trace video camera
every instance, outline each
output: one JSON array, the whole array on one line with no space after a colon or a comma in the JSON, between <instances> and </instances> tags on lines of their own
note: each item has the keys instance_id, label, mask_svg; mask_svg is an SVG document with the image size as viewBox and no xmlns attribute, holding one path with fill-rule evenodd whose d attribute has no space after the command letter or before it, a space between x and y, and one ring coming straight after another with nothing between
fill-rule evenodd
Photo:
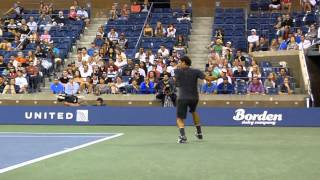
<instances>
[{"instance_id":1,"label":"video camera","mask_svg":"<svg viewBox=\"0 0 320 180\"><path fill-rule=\"evenodd\" d=\"M74 104L78 103L79 98L78 97L74 95L73 95L62 94L58 95L57 101L60 102L74 103Z\"/></svg>"}]
</instances>

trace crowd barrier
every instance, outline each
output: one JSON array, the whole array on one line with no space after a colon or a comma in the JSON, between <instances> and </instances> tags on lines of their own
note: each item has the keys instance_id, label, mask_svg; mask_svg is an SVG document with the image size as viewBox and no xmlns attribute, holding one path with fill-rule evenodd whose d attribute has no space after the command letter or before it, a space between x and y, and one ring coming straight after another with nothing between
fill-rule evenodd
<instances>
[{"instance_id":1,"label":"crowd barrier","mask_svg":"<svg viewBox=\"0 0 320 180\"><path fill-rule=\"evenodd\" d=\"M102 107L74 107L24 106L4 106L0 108L0 124L42 125L133 125L166 126L175 125L175 108L148 107L110 107L106 106ZM203 125L210 126L277 126L300 127L320 127L320 108L292 108L203 108L198 109ZM186 122L189 126L192 124L191 115L189 114Z\"/></svg>"}]
</instances>

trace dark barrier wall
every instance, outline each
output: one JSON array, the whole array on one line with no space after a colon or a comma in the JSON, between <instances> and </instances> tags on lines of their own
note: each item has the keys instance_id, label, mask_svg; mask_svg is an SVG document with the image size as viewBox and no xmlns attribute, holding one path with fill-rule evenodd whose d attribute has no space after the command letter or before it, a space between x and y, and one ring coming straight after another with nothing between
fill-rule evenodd
<instances>
[{"instance_id":1,"label":"dark barrier wall","mask_svg":"<svg viewBox=\"0 0 320 180\"><path fill-rule=\"evenodd\" d=\"M319 76L320 68L320 57L308 57L307 61L306 61L307 63L310 79L311 86L313 95L314 95L315 102L314 102L316 107L319 107L320 105L320 80Z\"/></svg>"},{"instance_id":2,"label":"dark barrier wall","mask_svg":"<svg viewBox=\"0 0 320 180\"><path fill-rule=\"evenodd\" d=\"M56 125L175 125L175 108L148 107L79 107L75 108L57 107L44 107L42 106L36 107L7 106L0 108L1 119L0 117L0 124L33 124ZM255 108L245 109L237 108L199 108L199 113L200 113L203 125L212 126L290 126L294 127L298 126L307 127L320 127L320 109L316 108L309 109L301 108L290 109L288 108L277 108L273 109ZM192 122L189 115L187 122L188 126Z\"/></svg>"}]
</instances>

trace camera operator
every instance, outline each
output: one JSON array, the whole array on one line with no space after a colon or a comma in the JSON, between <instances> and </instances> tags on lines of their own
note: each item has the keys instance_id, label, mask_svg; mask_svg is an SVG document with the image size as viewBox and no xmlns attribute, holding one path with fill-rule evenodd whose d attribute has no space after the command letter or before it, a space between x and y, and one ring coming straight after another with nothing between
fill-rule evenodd
<instances>
[{"instance_id":1,"label":"camera operator","mask_svg":"<svg viewBox=\"0 0 320 180\"><path fill-rule=\"evenodd\" d=\"M79 99L78 97L74 95L60 94L58 97L58 102L63 102L65 106L75 107L80 106Z\"/></svg>"},{"instance_id":2,"label":"camera operator","mask_svg":"<svg viewBox=\"0 0 320 180\"><path fill-rule=\"evenodd\" d=\"M157 84L156 88L158 93L157 92L156 98L160 100L161 100L163 108L164 107L171 107L175 106L176 96L176 95L174 92L174 84L172 80L170 79L170 75L167 73L166 72L163 76L163 79Z\"/></svg>"}]
</instances>

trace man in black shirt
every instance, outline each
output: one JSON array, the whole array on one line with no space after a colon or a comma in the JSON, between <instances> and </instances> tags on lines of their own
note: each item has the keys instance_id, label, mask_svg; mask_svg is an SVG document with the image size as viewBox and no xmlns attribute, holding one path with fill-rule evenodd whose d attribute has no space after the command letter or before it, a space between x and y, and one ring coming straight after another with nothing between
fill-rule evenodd
<instances>
[{"instance_id":1,"label":"man in black shirt","mask_svg":"<svg viewBox=\"0 0 320 180\"><path fill-rule=\"evenodd\" d=\"M192 113L193 120L197 131L195 136L199 139L202 139L203 137L201 129L200 120L199 114L196 111L197 105L199 100L198 85L198 79L205 79L208 81L212 81L216 78L204 74L204 73L197 69L190 68L191 64L191 60L186 56L181 58L176 70L175 69L175 73L177 92L177 125L180 131L180 135L178 139L178 143L186 143L187 139L185 135L184 124L185 126L184 120L186 117L188 108L189 106L189 112Z\"/></svg>"}]
</instances>

